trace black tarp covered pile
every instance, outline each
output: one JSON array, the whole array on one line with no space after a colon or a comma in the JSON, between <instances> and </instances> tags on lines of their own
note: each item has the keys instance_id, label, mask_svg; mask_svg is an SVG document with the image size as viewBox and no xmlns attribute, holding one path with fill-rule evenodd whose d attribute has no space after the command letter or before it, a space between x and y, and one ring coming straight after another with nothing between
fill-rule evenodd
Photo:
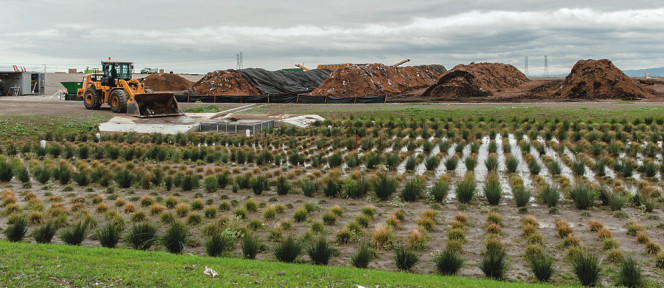
<instances>
[{"instance_id":1,"label":"black tarp covered pile","mask_svg":"<svg viewBox=\"0 0 664 288\"><path fill-rule=\"evenodd\" d=\"M252 85L264 94L276 95L285 94L290 94L308 92L319 86L331 74L331 70L317 69L299 72L295 71L270 71L259 68L238 69L236 71Z\"/></svg>"}]
</instances>

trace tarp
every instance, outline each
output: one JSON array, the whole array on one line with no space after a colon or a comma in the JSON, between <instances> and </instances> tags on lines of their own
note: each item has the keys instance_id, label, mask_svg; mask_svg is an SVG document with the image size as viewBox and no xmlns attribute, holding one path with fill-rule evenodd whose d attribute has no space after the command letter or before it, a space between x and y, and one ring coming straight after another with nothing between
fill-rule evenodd
<instances>
[{"instance_id":1,"label":"tarp","mask_svg":"<svg viewBox=\"0 0 664 288\"><path fill-rule=\"evenodd\" d=\"M306 71L270 71L259 68L237 69L236 71L251 84L258 89L264 94L274 95L285 94L290 94L311 91L320 85L331 74L331 70L317 69Z\"/></svg>"}]
</instances>

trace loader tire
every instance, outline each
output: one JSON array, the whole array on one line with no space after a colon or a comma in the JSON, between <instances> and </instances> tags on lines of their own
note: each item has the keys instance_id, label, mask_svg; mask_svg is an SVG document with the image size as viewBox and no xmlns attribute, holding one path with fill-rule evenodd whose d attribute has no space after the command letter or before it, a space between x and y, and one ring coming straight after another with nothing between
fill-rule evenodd
<instances>
[{"instance_id":1,"label":"loader tire","mask_svg":"<svg viewBox=\"0 0 664 288\"><path fill-rule=\"evenodd\" d=\"M110 107L111 105L111 110L116 113L126 113L128 96L126 92L124 90L120 89L116 89L111 92L109 97Z\"/></svg>"},{"instance_id":2,"label":"loader tire","mask_svg":"<svg viewBox=\"0 0 664 288\"><path fill-rule=\"evenodd\" d=\"M83 100L85 108L91 110L96 110L100 109L102 103L101 102L101 95L100 91L99 91L94 88L89 88L85 90Z\"/></svg>"}]
</instances>

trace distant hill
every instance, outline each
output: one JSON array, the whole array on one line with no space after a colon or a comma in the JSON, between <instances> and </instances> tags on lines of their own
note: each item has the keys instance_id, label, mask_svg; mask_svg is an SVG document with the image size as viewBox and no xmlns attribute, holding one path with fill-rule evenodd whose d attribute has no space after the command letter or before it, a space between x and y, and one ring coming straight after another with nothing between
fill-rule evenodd
<instances>
[{"instance_id":1,"label":"distant hill","mask_svg":"<svg viewBox=\"0 0 664 288\"><path fill-rule=\"evenodd\" d=\"M628 70L623 70L623 72L627 75L631 77L644 77L646 72L650 73L649 74L648 76L664 76L664 67L660 67L658 68L648 68L644 69Z\"/></svg>"}]
</instances>

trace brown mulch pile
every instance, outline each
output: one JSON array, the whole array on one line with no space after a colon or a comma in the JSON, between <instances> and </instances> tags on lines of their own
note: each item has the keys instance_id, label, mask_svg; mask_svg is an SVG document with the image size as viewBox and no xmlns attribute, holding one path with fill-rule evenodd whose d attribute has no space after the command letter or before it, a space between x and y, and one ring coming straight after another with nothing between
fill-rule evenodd
<instances>
[{"instance_id":1,"label":"brown mulch pile","mask_svg":"<svg viewBox=\"0 0 664 288\"><path fill-rule=\"evenodd\" d=\"M260 91L252 85L235 70L217 70L207 74L200 80L193 85L192 89L195 95L210 96L236 96L261 95Z\"/></svg>"},{"instance_id":2,"label":"brown mulch pile","mask_svg":"<svg viewBox=\"0 0 664 288\"><path fill-rule=\"evenodd\" d=\"M194 82L187 80L187 79L176 74L154 74L146 77L142 80L146 87L155 91L176 91L187 90L191 88Z\"/></svg>"},{"instance_id":3,"label":"brown mulch pile","mask_svg":"<svg viewBox=\"0 0 664 288\"><path fill-rule=\"evenodd\" d=\"M565 98L573 100L615 99L636 100L655 97L645 90L633 79L627 76L608 59L594 60L580 60L575 64L570 73L559 87L555 87L550 93L551 96L557 98Z\"/></svg>"},{"instance_id":4,"label":"brown mulch pile","mask_svg":"<svg viewBox=\"0 0 664 288\"><path fill-rule=\"evenodd\" d=\"M319 87L312 91L311 96L357 97L400 94L415 89L427 87L435 82L437 78L446 70L442 65L429 65L417 66L395 67L388 66L381 64L370 64L368 65L355 65L335 70Z\"/></svg>"},{"instance_id":5,"label":"brown mulch pile","mask_svg":"<svg viewBox=\"0 0 664 288\"><path fill-rule=\"evenodd\" d=\"M527 77L515 67L509 64L493 63L472 63L468 65L461 64L448 71L441 75L437 82L425 91L422 96L431 96L440 99L455 99L471 97L477 97L492 96L506 89L517 87L529 81Z\"/></svg>"}]
</instances>

